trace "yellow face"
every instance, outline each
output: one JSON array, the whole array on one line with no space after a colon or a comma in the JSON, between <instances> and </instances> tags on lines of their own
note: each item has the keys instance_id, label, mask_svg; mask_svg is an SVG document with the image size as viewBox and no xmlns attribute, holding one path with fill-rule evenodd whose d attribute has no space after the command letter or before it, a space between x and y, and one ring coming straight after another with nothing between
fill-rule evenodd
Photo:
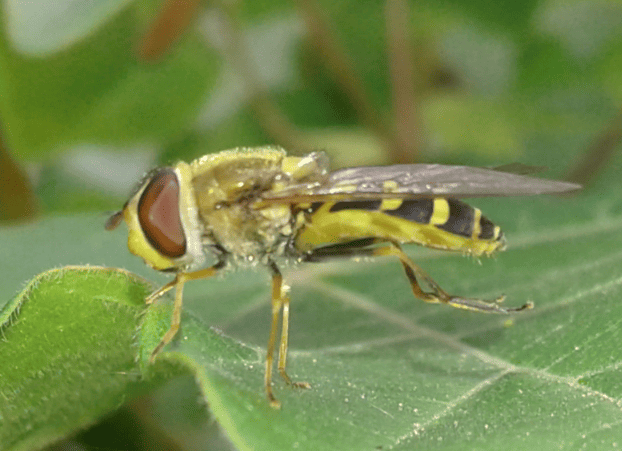
<instances>
[{"instance_id":1,"label":"yellow face","mask_svg":"<svg viewBox=\"0 0 622 451\"><path fill-rule=\"evenodd\" d=\"M106 225L107 230L115 229L123 218L129 228L128 245L130 252L142 258L148 265L158 270L178 270L203 263L203 254L200 243L200 234L196 212L196 204L190 183L190 171L188 165L181 163L173 168L162 168L153 173L130 199L122 210L111 216Z\"/></svg>"}]
</instances>

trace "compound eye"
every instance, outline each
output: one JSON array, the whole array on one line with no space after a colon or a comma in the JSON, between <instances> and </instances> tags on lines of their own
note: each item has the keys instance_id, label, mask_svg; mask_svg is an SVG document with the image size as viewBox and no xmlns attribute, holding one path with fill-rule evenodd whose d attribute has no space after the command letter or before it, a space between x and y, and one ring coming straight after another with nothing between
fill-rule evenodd
<instances>
[{"instance_id":1,"label":"compound eye","mask_svg":"<svg viewBox=\"0 0 622 451\"><path fill-rule=\"evenodd\" d=\"M170 169L163 169L153 176L144 190L138 204L138 218L144 234L149 242L163 255L170 258L182 257L186 251L186 241L179 211L179 183L175 172Z\"/></svg>"}]
</instances>

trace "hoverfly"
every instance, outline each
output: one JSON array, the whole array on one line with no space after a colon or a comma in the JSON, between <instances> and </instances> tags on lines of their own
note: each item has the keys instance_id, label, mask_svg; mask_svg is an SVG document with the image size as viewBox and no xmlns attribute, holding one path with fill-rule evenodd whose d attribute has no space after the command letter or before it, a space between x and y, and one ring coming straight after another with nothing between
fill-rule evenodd
<instances>
[{"instance_id":1,"label":"hoverfly","mask_svg":"<svg viewBox=\"0 0 622 451\"><path fill-rule=\"evenodd\" d=\"M347 168L329 172L327 156L322 152L314 152L302 157L287 156L283 149L275 147L233 149L202 157L190 163L180 162L172 167L159 168L148 174L123 208L108 219L106 229L115 229L123 218L129 227L128 248L157 271L175 272L175 278L149 296L145 303L150 304L169 290L176 288L171 326L151 354L151 361L174 338L180 326L183 288L187 281L211 277L233 264L264 264L272 274L272 318L267 350L264 385L267 398L273 407L281 406L272 391L272 369L280 315L282 320L278 362L278 371L288 385L309 388L308 383L293 383L286 372L288 342L289 300L277 260L285 258L301 262L319 262L338 257L391 256L399 258L415 296L423 300L481 312L508 313L532 308L531 302L515 308L500 306L503 296L491 302L449 295L402 251L401 244L410 243L477 256L492 254L506 247L503 232L478 210L457 199L472 196L503 196L559 193L579 189L579 185L530 177L498 170L471 167L421 164ZM214 258L215 264L202 268L207 253ZM424 281L431 291L424 291L418 281Z\"/></svg>"}]
</instances>

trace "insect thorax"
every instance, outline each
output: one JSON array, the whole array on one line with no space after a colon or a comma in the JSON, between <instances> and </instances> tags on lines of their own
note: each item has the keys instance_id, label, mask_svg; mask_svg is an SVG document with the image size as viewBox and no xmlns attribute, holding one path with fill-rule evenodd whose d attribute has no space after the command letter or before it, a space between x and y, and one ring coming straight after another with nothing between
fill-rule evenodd
<instances>
[{"instance_id":1,"label":"insect thorax","mask_svg":"<svg viewBox=\"0 0 622 451\"><path fill-rule=\"evenodd\" d=\"M296 231L296 218L289 204L274 204L259 208L254 206L264 193L277 191L294 183L305 183L323 176L325 169L319 166L315 167L316 160L288 157L279 149L268 148L260 151L227 154L217 160L198 160L192 163L193 175L192 187L196 195L199 219L203 228L202 233L204 245L217 244L242 261L253 262L264 259L268 256L278 256L287 255L290 248L291 240Z\"/></svg>"}]
</instances>

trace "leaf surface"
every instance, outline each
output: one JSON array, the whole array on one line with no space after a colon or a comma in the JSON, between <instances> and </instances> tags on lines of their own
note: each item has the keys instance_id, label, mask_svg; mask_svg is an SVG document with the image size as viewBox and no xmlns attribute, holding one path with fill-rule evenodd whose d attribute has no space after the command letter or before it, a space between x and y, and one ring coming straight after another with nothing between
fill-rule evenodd
<instances>
[{"instance_id":1,"label":"leaf surface","mask_svg":"<svg viewBox=\"0 0 622 451\"><path fill-rule=\"evenodd\" d=\"M264 356L269 326L269 284L266 272L241 270L186 286L182 331L150 367L146 359L170 323L170 302L165 299L148 308L142 324L138 306L148 291L140 281L115 271L116 285L109 285L110 270L94 271L103 281L84 284L85 296L62 306L58 299L43 292L25 302L4 330L5 340L0 346L4 361L27 361L42 368L64 369L38 372L36 395L16 390L32 377L34 365L20 371L2 367L5 424L35 423L23 407L39 399L37 412L92 405L92 399L76 395L68 405L52 401L61 381L74 384L77 377L109 410L134 393L125 371L144 381L161 380L182 369L193 374L212 413L238 449L412 449L413 445L441 449L477 448L550 449L609 447L622 437L620 429L622 385L618 376L622 353L619 349L622 287L622 220L617 202L604 202L597 193L580 199L486 200L478 203L488 214L494 204L511 246L496 258L479 262L440 252L408 250L415 260L450 293L488 298L506 294L508 304L519 305L531 299L536 305L535 310L510 316L485 315L427 304L414 299L397 261L343 262L285 268L292 298L288 370L293 379L310 382L311 390L289 389L276 374L274 388L284 407L279 411L269 408L263 393ZM125 266L151 274L123 249L125 234L97 232L93 218L67 217L44 222L23 235L21 229L4 229L0 236L8 249L28 256L38 244L41 255L57 253L57 260L88 261ZM82 334L103 337L96 340L81 339L89 357L111 377L78 366L77 352L45 353L32 337L46 337L51 350L69 347L63 333L52 336L47 330L68 330L72 324L85 324L81 311L89 312L94 301L98 305ZM53 309L42 323L36 323L34 305ZM34 432L24 430L13 446L20 450ZM123 290L131 301L119 305L115 291ZM57 242L68 242L67 252L59 256ZM104 411L87 409L93 420ZM111 397L110 390L121 387L121 393ZM118 334L119 338L116 347L109 343ZM40 426L56 428L54 421ZM45 234L45 246L37 239Z\"/></svg>"}]
</instances>

